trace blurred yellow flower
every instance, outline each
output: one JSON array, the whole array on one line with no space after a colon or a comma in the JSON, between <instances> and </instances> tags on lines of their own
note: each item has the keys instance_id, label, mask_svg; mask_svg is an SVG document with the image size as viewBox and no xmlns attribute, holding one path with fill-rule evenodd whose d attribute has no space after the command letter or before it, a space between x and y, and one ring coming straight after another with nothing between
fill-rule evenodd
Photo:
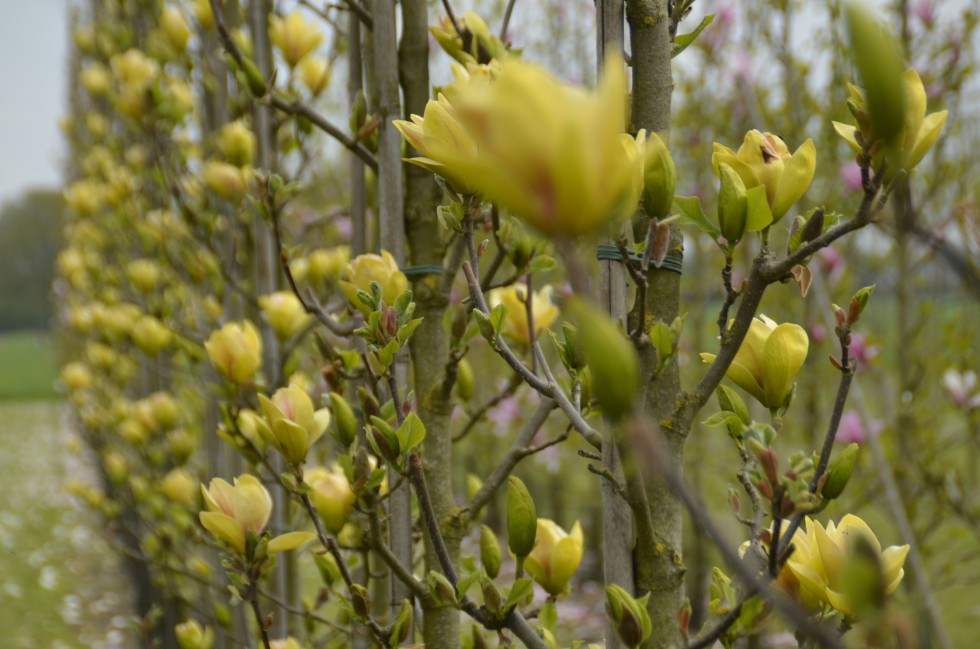
<instances>
[{"instance_id":1,"label":"blurred yellow flower","mask_svg":"<svg viewBox=\"0 0 980 649\"><path fill-rule=\"evenodd\" d=\"M510 286L491 290L488 296L488 301L491 308L501 304L506 308L506 317L503 323L503 334L515 341L526 345L530 343L530 332L528 323L526 299L527 289L524 285L515 284ZM532 294L531 306L534 322L535 337L539 336L553 324L559 315L559 309L551 302L552 286L546 286Z\"/></svg>"},{"instance_id":2,"label":"blurred yellow flower","mask_svg":"<svg viewBox=\"0 0 980 649\"><path fill-rule=\"evenodd\" d=\"M273 14L269 21L269 36L271 41L280 51L284 59L290 67L294 67L317 47L323 39L323 35L314 25L310 24L302 13L298 11L294 11L284 18Z\"/></svg>"},{"instance_id":3,"label":"blurred yellow flower","mask_svg":"<svg viewBox=\"0 0 980 649\"><path fill-rule=\"evenodd\" d=\"M243 384L252 380L262 361L262 342L258 331L250 321L243 321L238 323L228 323L211 334L204 345L208 355L215 367L225 378L234 383Z\"/></svg>"},{"instance_id":4,"label":"blurred yellow flower","mask_svg":"<svg viewBox=\"0 0 980 649\"><path fill-rule=\"evenodd\" d=\"M296 295L289 291L280 291L271 294L259 297L258 301L265 317L280 340L287 341L304 329L310 321L311 317L306 311L302 303Z\"/></svg>"},{"instance_id":5,"label":"blurred yellow flower","mask_svg":"<svg viewBox=\"0 0 980 649\"><path fill-rule=\"evenodd\" d=\"M304 475L304 480L311 488L310 497L327 531L332 534L336 535L342 530L352 512L356 501L356 497L342 469L335 465L329 468L315 467L307 470Z\"/></svg>"},{"instance_id":6,"label":"blurred yellow flower","mask_svg":"<svg viewBox=\"0 0 980 649\"><path fill-rule=\"evenodd\" d=\"M480 76L458 75L450 97L429 101L424 118L413 117L412 125L402 121L403 135L435 164L425 161L455 185L481 195L551 236L573 236L593 231L611 220L633 214L643 187L644 144L623 133L626 104L626 77L622 61L610 56L595 94L561 82L544 69L511 56L501 62L493 82Z\"/></svg>"},{"instance_id":7,"label":"blurred yellow flower","mask_svg":"<svg viewBox=\"0 0 980 649\"><path fill-rule=\"evenodd\" d=\"M904 123L898 137L900 158L898 166L906 172L913 170L936 141L943 130L948 116L948 110L943 110L926 115L927 98L923 82L915 69L909 68L902 74L903 95L905 104L903 113ZM862 153L862 148L857 139L858 127L837 122L833 122L835 130L856 153ZM851 96L850 100L856 112L863 115L867 113L866 100L862 90L854 86L849 86ZM873 138L873 133L863 133L864 139Z\"/></svg>"}]
</instances>

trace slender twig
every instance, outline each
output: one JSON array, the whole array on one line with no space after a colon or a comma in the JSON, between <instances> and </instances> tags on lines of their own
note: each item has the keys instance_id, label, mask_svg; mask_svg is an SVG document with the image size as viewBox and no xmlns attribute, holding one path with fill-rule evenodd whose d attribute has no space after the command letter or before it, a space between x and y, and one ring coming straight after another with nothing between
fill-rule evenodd
<instances>
[{"instance_id":1,"label":"slender twig","mask_svg":"<svg viewBox=\"0 0 980 649\"><path fill-rule=\"evenodd\" d=\"M853 379L854 373L853 363L849 359L849 348L847 342L850 332L848 327L839 328L839 337L842 355L841 360L841 377L832 413L816 469L809 486L809 493L816 494L822 479L826 472ZM790 550L792 539L796 531L802 523L807 514L801 512L794 515L787 529L781 546L777 545L772 545L778 549L780 564L785 561Z\"/></svg>"},{"instance_id":2,"label":"slender twig","mask_svg":"<svg viewBox=\"0 0 980 649\"><path fill-rule=\"evenodd\" d=\"M732 287L732 275L733 261L731 257L727 257L722 273L723 284L725 291L725 299L717 321L719 333L723 340L726 335L728 326L728 317L730 309L739 296L739 292Z\"/></svg>"},{"instance_id":3,"label":"slender twig","mask_svg":"<svg viewBox=\"0 0 980 649\"><path fill-rule=\"evenodd\" d=\"M260 636L264 649L271 649L271 645L266 624L262 614L259 599L259 595L256 583L250 583L248 587L250 592L249 601L259 630Z\"/></svg>"},{"instance_id":4,"label":"slender twig","mask_svg":"<svg viewBox=\"0 0 980 649\"><path fill-rule=\"evenodd\" d=\"M462 429L452 438L454 443L462 439L481 421L488 411L503 401L513 396L516 390L522 383L521 376L514 374L510 379L504 389L486 402L469 415L469 419Z\"/></svg>"},{"instance_id":5,"label":"slender twig","mask_svg":"<svg viewBox=\"0 0 980 649\"><path fill-rule=\"evenodd\" d=\"M782 592L760 578L748 563L744 562L732 545L724 536L711 517L707 509L697 496L688 489L677 466L667 459L668 455L660 428L638 419L633 421L628 433L634 453L643 461L654 468L664 477L671 489L687 510L694 524L714 541L720 552L734 572L774 608L790 620L802 633L833 649L845 649L843 643L834 631L812 620L808 612Z\"/></svg>"},{"instance_id":6,"label":"slender twig","mask_svg":"<svg viewBox=\"0 0 980 649\"><path fill-rule=\"evenodd\" d=\"M289 100L273 94L268 96L268 103L281 111L308 119L316 127L335 138L339 142L358 156L368 167L377 172L378 164L376 157L360 142L350 137L324 116L306 104L298 100ZM215 26L221 42L224 49L240 67L244 67L246 58L224 23L223 14L217 6L217 0L210 0L211 8L215 18Z\"/></svg>"},{"instance_id":7,"label":"slender twig","mask_svg":"<svg viewBox=\"0 0 980 649\"><path fill-rule=\"evenodd\" d=\"M458 583L458 578L451 558L446 547L427 489L422 461L417 453L412 453L408 460L409 479L416 493L426 530L444 574L455 588ZM530 649L547 649L547 645L518 610L516 606L508 611L502 622L502 627L510 630ZM485 613L464 595L460 602L461 609L488 629L495 626Z\"/></svg>"},{"instance_id":8,"label":"slender twig","mask_svg":"<svg viewBox=\"0 0 980 649\"><path fill-rule=\"evenodd\" d=\"M550 399L542 399L532 415L525 423L507 453L471 500L466 509L474 516L485 506L489 503L497 489L504 483L515 466L524 458L537 451L533 448L528 448L531 441L556 406L555 402Z\"/></svg>"},{"instance_id":9,"label":"slender twig","mask_svg":"<svg viewBox=\"0 0 980 649\"><path fill-rule=\"evenodd\" d=\"M511 18L516 2L516 0L508 0L507 6L506 6L500 31L499 37L503 42L506 38Z\"/></svg>"},{"instance_id":10,"label":"slender twig","mask_svg":"<svg viewBox=\"0 0 980 649\"><path fill-rule=\"evenodd\" d=\"M323 527L320 517L307 493L300 493L299 498L313 523L318 540L322 546L334 559L343 580L349 591L353 591L355 583L347 567L339 546L334 538L328 534ZM365 622L384 647L389 645L388 635L380 624L370 616L365 616Z\"/></svg>"}]
</instances>

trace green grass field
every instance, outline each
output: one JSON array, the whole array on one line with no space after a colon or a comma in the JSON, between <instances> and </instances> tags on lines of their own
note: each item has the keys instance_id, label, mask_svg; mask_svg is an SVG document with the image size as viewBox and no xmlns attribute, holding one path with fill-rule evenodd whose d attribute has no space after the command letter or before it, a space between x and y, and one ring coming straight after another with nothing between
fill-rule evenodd
<instances>
[{"instance_id":1,"label":"green grass field","mask_svg":"<svg viewBox=\"0 0 980 649\"><path fill-rule=\"evenodd\" d=\"M0 399L49 399L58 397L54 385L57 375L57 364L52 344L47 333L32 331L20 331L0 334Z\"/></svg>"}]
</instances>

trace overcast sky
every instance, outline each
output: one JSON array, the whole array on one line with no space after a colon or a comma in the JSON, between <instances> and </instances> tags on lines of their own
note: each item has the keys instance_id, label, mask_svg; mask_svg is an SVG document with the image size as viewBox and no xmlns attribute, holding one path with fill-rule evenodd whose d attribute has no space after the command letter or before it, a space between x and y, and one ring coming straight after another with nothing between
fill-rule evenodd
<instances>
[{"instance_id":1,"label":"overcast sky","mask_svg":"<svg viewBox=\"0 0 980 649\"><path fill-rule=\"evenodd\" d=\"M2 0L4 19L0 21L0 135L0 204L12 199L25 189L36 186L56 186L60 181L60 168L62 145L57 123L64 110L65 87L64 74L66 34L66 0Z\"/></svg>"}]
</instances>

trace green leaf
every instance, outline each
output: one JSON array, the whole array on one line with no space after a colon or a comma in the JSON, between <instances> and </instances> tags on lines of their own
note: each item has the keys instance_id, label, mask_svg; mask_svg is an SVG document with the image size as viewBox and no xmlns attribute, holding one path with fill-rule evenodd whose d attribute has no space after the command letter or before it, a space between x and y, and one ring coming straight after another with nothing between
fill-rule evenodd
<instances>
[{"instance_id":1,"label":"green leaf","mask_svg":"<svg viewBox=\"0 0 980 649\"><path fill-rule=\"evenodd\" d=\"M461 577L458 581L456 587L460 598L464 597L472 587L481 577L481 570L476 570Z\"/></svg>"},{"instance_id":2,"label":"green leaf","mask_svg":"<svg viewBox=\"0 0 980 649\"><path fill-rule=\"evenodd\" d=\"M495 342L497 337L497 333L491 320L490 317L478 309L474 309L473 312L476 323L483 338L493 345Z\"/></svg>"},{"instance_id":3,"label":"green leaf","mask_svg":"<svg viewBox=\"0 0 980 649\"><path fill-rule=\"evenodd\" d=\"M716 239L721 235L720 229L715 224L708 220L704 213L701 205L700 198L694 196L690 197L678 196L674 196L674 203L675 207L681 214L680 222L684 224L692 225L709 234Z\"/></svg>"},{"instance_id":4,"label":"green leaf","mask_svg":"<svg viewBox=\"0 0 980 649\"><path fill-rule=\"evenodd\" d=\"M704 30L712 23L715 18L716 14L709 14L703 18L699 25L691 33L676 36L671 56L676 57L691 45Z\"/></svg>"},{"instance_id":5,"label":"green leaf","mask_svg":"<svg viewBox=\"0 0 980 649\"><path fill-rule=\"evenodd\" d=\"M405 344L422 322L424 318L418 318L410 321L399 328L397 332L397 338L400 343Z\"/></svg>"},{"instance_id":6,"label":"green leaf","mask_svg":"<svg viewBox=\"0 0 980 649\"><path fill-rule=\"evenodd\" d=\"M404 421L395 432L402 453L406 453L424 440L426 433L424 425L415 412L410 412Z\"/></svg>"},{"instance_id":7,"label":"green leaf","mask_svg":"<svg viewBox=\"0 0 980 649\"><path fill-rule=\"evenodd\" d=\"M738 415L729 411L719 411L701 422L703 426L714 427L722 425L727 425L730 421L735 420L740 422Z\"/></svg>"},{"instance_id":8,"label":"green leaf","mask_svg":"<svg viewBox=\"0 0 980 649\"><path fill-rule=\"evenodd\" d=\"M525 577L515 581L507 596L504 606L504 610L508 610L512 607L517 605L533 592L533 578Z\"/></svg>"},{"instance_id":9,"label":"green leaf","mask_svg":"<svg viewBox=\"0 0 980 649\"><path fill-rule=\"evenodd\" d=\"M397 339L391 341L378 353L379 360L386 369L392 365L395 356L401 348L401 345Z\"/></svg>"},{"instance_id":10,"label":"green leaf","mask_svg":"<svg viewBox=\"0 0 980 649\"><path fill-rule=\"evenodd\" d=\"M507 310L503 304L499 304L492 309L489 318L495 333L500 332L504 320L506 316Z\"/></svg>"},{"instance_id":11,"label":"green leaf","mask_svg":"<svg viewBox=\"0 0 980 649\"><path fill-rule=\"evenodd\" d=\"M547 255L539 254L532 258L528 265L528 269L529 273L550 271L556 267L557 263L555 259Z\"/></svg>"},{"instance_id":12,"label":"green leaf","mask_svg":"<svg viewBox=\"0 0 980 649\"><path fill-rule=\"evenodd\" d=\"M736 414L745 425L749 425L751 420L747 406L739 394L733 389L724 385L719 385L717 392L717 397L719 404L723 411L728 411Z\"/></svg>"}]
</instances>

